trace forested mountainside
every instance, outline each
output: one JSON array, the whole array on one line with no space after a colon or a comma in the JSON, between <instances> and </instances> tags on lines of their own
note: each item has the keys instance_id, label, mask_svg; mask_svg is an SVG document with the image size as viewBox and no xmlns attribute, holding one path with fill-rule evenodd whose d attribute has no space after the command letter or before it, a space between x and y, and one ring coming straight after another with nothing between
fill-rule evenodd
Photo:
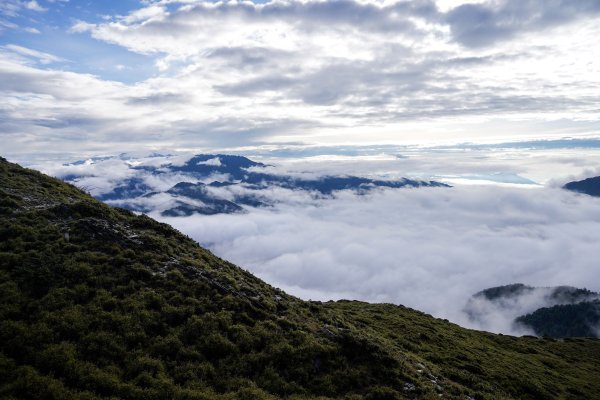
<instances>
[{"instance_id":1,"label":"forested mountainside","mask_svg":"<svg viewBox=\"0 0 600 400\"><path fill-rule=\"evenodd\" d=\"M569 304L562 304L549 307L540 308L529 314L518 317L515 322L532 328L536 334L541 336L560 337L574 337L579 336L596 337L600 337L600 300L595 300Z\"/></svg>"},{"instance_id":2,"label":"forested mountainside","mask_svg":"<svg viewBox=\"0 0 600 400\"><path fill-rule=\"evenodd\" d=\"M536 287L518 283L485 289L473 295L468 301L464 310L471 320L475 322L492 318L496 318L500 315L512 316L514 330L522 332L531 332L538 336L559 338L574 337L600 337L600 294L587 289L568 286L544 287Z\"/></svg>"},{"instance_id":3,"label":"forested mountainside","mask_svg":"<svg viewBox=\"0 0 600 400\"><path fill-rule=\"evenodd\" d=\"M0 159L0 398L13 399L399 399L600 399L600 341L593 339L559 339L519 338L469 330L401 306L345 301L321 303L300 300L266 284L244 270L217 257L171 227L123 209L109 207L68 184Z\"/></svg>"}]
</instances>

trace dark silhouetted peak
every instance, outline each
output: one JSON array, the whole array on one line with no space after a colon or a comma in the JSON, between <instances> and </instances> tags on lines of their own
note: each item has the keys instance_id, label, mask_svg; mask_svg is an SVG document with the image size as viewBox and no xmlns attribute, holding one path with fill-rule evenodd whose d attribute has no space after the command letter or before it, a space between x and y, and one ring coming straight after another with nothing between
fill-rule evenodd
<instances>
[{"instance_id":1,"label":"dark silhouetted peak","mask_svg":"<svg viewBox=\"0 0 600 400\"><path fill-rule=\"evenodd\" d=\"M501 298L520 296L526 293L529 293L536 288L519 283L515 283L517 284L512 284L490 288L481 291L475 294L473 297L484 297L489 300L493 300Z\"/></svg>"},{"instance_id":2,"label":"dark silhouetted peak","mask_svg":"<svg viewBox=\"0 0 600 400\"><path fill-rule=\"evenodd\" d=\"M563 186L565 189L576 192L586 194L597 197L600 197L600 176L596 177L589 178L579 181L570 182Z\"/></svg>"},{"instance_id":3,"label":"dark silhouetted peak","mask_svg":"<svg viewBox=\"0 0 600 400\"><path fill-rule=\"evenodd\" d=\"M201 154L193 157L180 166L176 165L172 165L168 167L171 171L184 172L194 174L197 176L206 176L217 173L224 173L232 175L236 180L246 172L245 170L251 167L264 167L267 165L253 161L243 156L216 154L218 155Z\"/></svg>"},{"instance_id":4,"label":"dark silhouetted peak","mask_svg":"<svg viewBox=\"0 0 600 400\"><path fill-rule=\"evenodd\" d=\"M569 337L600 337L600 301L597 300L589 302L582 302L574 304L561 304L550 307L541 308L529 314L517 318L516 322L524 326L532 329L536 335L560 338Z\"/></svg>"}]
</instances>

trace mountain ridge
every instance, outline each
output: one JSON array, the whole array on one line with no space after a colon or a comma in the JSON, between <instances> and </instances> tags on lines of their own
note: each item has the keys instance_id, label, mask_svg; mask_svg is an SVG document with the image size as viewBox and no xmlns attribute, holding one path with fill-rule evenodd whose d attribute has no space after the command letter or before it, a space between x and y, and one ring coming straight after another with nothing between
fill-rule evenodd
<instances>
[{"instance_id":1,"label":"mountain ridge","mask_svg":"<svg viewBox=\"0 0 600 400\"><path fill-rule=\"evenodd\" d=\"M110 190L104 190L94 195L99 200L140 212L158 211L164 216L188 216L194 214L214 215L219 214L242 213L247 208L272 206L277 203L277 199L269 197L269 189L280 189L303 193L307 195L333 198L336 192L348 190L360 195L377 188L397 189L402 188L433 187L448 187L448 185L435 181L427 181L404 178L392 180L376 179L347 175L324 174L317 176L304 173L289 175L268 170L271 166L242 156L221 154L197 154L185 160L159 156L151 157L142 162L122 155L117 159L127 164L127 176L114 182ZM116 161L114 157L98 157L63 165L65 169L58 176L66 181L84 187L86 179L97 177L92 171L85 171L96 164ZM153 186L152 180L163 180L171 176L177 183L172 182L168 188L159 189ZM183 184L190 190L181 190Z\"/></svg>"}]
</instances>

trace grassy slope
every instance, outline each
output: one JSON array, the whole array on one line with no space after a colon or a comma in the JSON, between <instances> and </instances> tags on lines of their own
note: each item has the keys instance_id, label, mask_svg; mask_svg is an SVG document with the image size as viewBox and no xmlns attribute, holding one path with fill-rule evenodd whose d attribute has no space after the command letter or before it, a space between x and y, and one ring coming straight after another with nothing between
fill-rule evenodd
<instances>
[{"instance_id":1,"label":"grassy slope","mask_svg":"<svg viewBox=\"0 0 600 400\"><path fill-rule=\"evenodd\" d=\"M149 218L104 205L71 186L0 159L0 398L67 399L71 398L180 399L346 398L350 399L445 398L510 399L600 398L600 340L576 339L562 341L510 337L467 330L405 307L344 301L323 303L301 301L268 285L239 268L211 254L180 233Z\"/></svg>"}]
</instances>

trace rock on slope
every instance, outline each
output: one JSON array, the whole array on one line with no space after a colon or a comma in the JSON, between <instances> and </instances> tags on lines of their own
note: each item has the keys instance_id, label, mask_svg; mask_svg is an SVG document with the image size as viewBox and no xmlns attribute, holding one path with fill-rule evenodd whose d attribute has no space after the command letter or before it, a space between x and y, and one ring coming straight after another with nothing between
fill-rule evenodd
<instances>
[{"instance_id":1,"label":"rock on slope","mask_svg":"<svg viewBox=\"0 0 600 400\"><path fill-rule=\"evenodd\" d=\"M281 292L241 269L217 257L165 224L102 204L72 186L0 159L0 397L10 399L324 399L332 398L359 399L469 399L594 399L600 392L600 341L586 339L558 341L504 336L472 331L400 306L345 301L324 303L303 301Z\"/></svg>"}]
</instances>

